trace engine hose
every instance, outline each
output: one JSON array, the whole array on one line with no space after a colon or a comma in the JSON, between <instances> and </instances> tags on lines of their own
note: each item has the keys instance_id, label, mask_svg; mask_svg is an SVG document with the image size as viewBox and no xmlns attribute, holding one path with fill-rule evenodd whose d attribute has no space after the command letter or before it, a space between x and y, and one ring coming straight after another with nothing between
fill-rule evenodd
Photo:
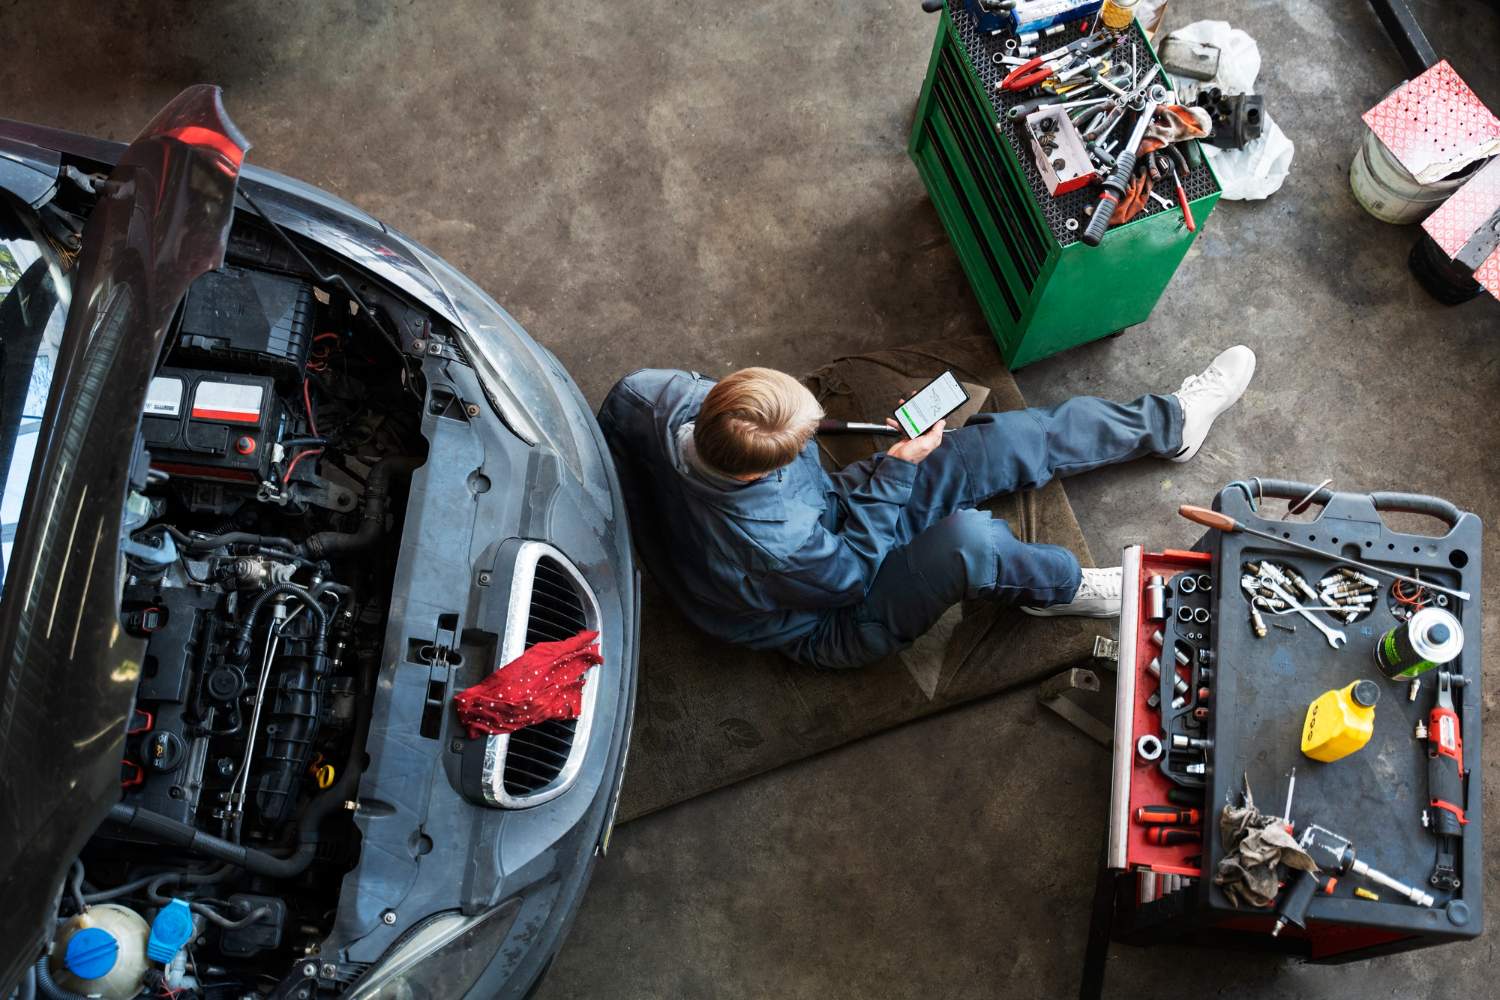
<instances>
[{"instance_id":1,"label":"engine hose","mask_svg":"<svg viewBox=\"0 0 1500 1000\"><path fill-rule=\"evenodd\" d=\"M267 852L237 844L198 830L190 825L143 808L121 802L112 806L107 818L129 830L158 843L179 847L271 878L288 878L301 873L311 864L316 848L315 842L299 845L297 851L283 859Z\"/></svg>"},{"instance_id":2,"label":"engine hose","mask_svg":"<svg viewBox=\"0 0 1500 1000\"><path fill-rule=\"evenodd\" d=\"M395 473L409 474L421 466L423 460L414 456L389 456L376 463L371 469L365 484L363 519L358 529L353 532L323 531L310 536L299 550L313 558L344 554L366 548L384 534L391 478Z\"/></svg>"},{"instance_id":3,"label":"engine hose","mask_svg":"<svg viewBox=\"0 0 1500 1000\"><path fill-rule=\"evenodd\" d=\"M82 889L85 874L84 865L80 859L75 859L73 863L68 881L68 889L78 912L82 912L87 906Z\"/></svg>"},{"instance_id":4,"label":"engine hose","mask_svg":"<svg viewBox=\"0 0 1500 1000\"><path fill-rule=\"evenodd\" d=\"M220 865L207 872L165 872L144 876L116 887L85 895L83 900L90 905L109 901L127 896L144 889L149 890L163 879L168 879L180 884L197 886L215 883L223 880L234 868L230 865Z\"/></svg>"},{"instance_id":5,"label":"engine hose","mask_svg":"<svg viewBox=\"0 0 1500 1000\"><path fill-rule=\"evenodd\" d=\"M325 651L329 622L327 611L306 588L292 583L280 583L267 588L254 598L246 609L237 635L233 652L233 660L243 663L248 657L256 621L260 612L272 598L282 594L290 594L299 598L316 621L313 654L320 657Z\"/></svg>"},{"instance_id":6,"label":"engine hose","mask_svg":"<svg viewBox=\"0 0 1500 1000\"><path fill-rule=\"evenodd\" d=\"M48 958L44 956L33 965L36 984L41 995L51 1000L90 1000L86 996L64 989L53 980L48 964Z\"/></svg>"},{"instance_id":7,"label":"engine hose","mask_svg":"<svg viewBox=\"0 0 1500 1000\"><path fill-rule=\"evenodd\" d=\"M222 929L227 930L236 930L252 925L272 913L272 907L263 905L251 910L244 916L238 919L232 919L224 916L205 904L192 901L189 905L192 912L199 914Z\"/></svg>"},{"instance_id":8,"label":"engine hose","mask_svg":"<svg viewBox=\"0 0 1500 1000\"><path fill-rule=\"evenodd\" d=\"M167 526L167 530L178 544L188 551L203 552L225 547L232 544L247 544L294 551L298 548L295 543L285 537L261 535L247 532L235 531L203 537L194 537L173 526Z\"/></svg>"},{"instance_id":9,"label":"engine hose","mask_svg":"<svg viewBox=\"0 0 1500 1000\"><path fill-rule=\"evenodd\" d=\"M196 899L188 901L189 908L222 929L229 930L239 929L251 925L272 912L270 906L260 906L249 910L237 919L224 916L206 901ZM147 888L147 900L158 906L166 905L172 898L161 891L167 884L188 882L192 877L174 873L166 873L155 877ZM226 865L217 870L221 873L227 873L232 866ZM216 900L221 905L230 905Z\"/></svg>"}]
</instances>

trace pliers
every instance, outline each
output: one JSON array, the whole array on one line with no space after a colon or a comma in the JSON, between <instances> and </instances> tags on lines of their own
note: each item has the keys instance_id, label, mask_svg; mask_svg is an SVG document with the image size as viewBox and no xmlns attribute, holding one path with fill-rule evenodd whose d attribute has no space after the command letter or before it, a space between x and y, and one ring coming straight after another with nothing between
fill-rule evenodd
<instances>
[{"instance_id":1,"label":"pliers","mask_svg":"<svg viewBox=\"0 0 1500 1000\"><path fill-rule=\"evenodd\" d=\"M1023 91L1038 85L1058 71L1053 63L1062 61L1066 57L1076 57L1081 54L1086 58L1113 44L1111 38L1083 36L1050 52L1036 56L1015 67L999 84L1002 89L1012 91Z\"/></svg>"},{"instance_id":2,"label":"pliers","mask_svg":"<svg viewBox=\"0 0 1500 1000\"><path fill-rule=\"evenodd\" d=\"M1183 222L1189 232L1196 232L1196 227L1183 182L1189 172L1185 157L1176 147L1168 145L1164 151L1171 166L1171 173L1177 199L1183 215Z\"/></svg>"}]
</instances>

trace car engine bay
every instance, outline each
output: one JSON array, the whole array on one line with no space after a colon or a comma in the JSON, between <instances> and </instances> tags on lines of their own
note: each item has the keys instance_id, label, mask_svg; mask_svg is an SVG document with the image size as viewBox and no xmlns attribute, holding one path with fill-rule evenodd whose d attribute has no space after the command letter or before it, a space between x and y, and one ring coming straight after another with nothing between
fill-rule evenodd
<instances>
[{"instance_id":1,"label":"car engine bay","mask_svg":"<svg viewBox=\"0 0 1500 1000\"><path fill-rule=\"evenodd\" d=\"M409 477L425 458L420 377L360 296L297 275L232 263L197 279L181 306L146 397L125 516L121 627L146 644L121 769L122 800L75 862L60 903L45 992L100 996L240 997L268 993L291 962L316 953L334 918L341 881L359 860L359 833L349 812L362 774ZM90 951L109 951L114 961L89 963Z\"/></svg>"}]
</instances>

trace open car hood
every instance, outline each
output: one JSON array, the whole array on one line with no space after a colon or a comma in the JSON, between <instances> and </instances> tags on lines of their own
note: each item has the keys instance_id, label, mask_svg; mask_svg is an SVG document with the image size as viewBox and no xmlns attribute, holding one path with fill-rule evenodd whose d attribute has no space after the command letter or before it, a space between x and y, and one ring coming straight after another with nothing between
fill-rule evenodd
<instances>
[{"instance_id":1,"label":"open car hood","mask_svg":"<svg viewBox=\"0 0 1500 1000\"><path fill-rule=\"evenodd\" d=\"M0 995L6 995L37 955L53 917L55 896L71 860L120 797L120 762L144 646L118 625L121 518L136 435L147 387L174 312L195 277L222 265L241 163L248 145L222 109L219 88L200 84L183 91L156 116L121 156L84 228L69 312L27 490L28 506L14 542L11 574L0 610L0 859Z\"/></svg>"}]
</instances>

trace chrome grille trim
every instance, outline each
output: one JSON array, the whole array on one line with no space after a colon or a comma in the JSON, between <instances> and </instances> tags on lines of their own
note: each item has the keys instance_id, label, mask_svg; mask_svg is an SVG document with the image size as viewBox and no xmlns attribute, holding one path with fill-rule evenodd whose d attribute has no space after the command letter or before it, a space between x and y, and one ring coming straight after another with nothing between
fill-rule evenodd
<instances>
[{"instance_id":1,"label":"chrome grille trim","mask_svg":"<svg viewBox=\"0 0 1500 1000\"><path fill-rule=\"evenodd\" d=\"M552 800L567 790L578 776L587 750L598 693L598 665L586 671L579 718L570 721L541 723L510 734L486 737L482 769L482 787L485 800L492 806L511 809L533 807ZM533 599L562 598L559 588L570 583L584 616L583 628L600 631L601 615L595 595L571 561L556 548L543 542L529 541L522 544L516 556L499 663L508 664L535 643L570 637L578 631L558 616L533 607ZM555 776L539 788L516 795L506 788L506 772L520 767L520 759L510 760L512 738L523 737L515 742L526 745L529 754L546 739L558 744L549 751L562 756L561 743L568 744L565 756ZM561 569L567 579L556 579L553 565ZM565 737L561 730L572 729Z\"/></svg>"}]
</instances>

